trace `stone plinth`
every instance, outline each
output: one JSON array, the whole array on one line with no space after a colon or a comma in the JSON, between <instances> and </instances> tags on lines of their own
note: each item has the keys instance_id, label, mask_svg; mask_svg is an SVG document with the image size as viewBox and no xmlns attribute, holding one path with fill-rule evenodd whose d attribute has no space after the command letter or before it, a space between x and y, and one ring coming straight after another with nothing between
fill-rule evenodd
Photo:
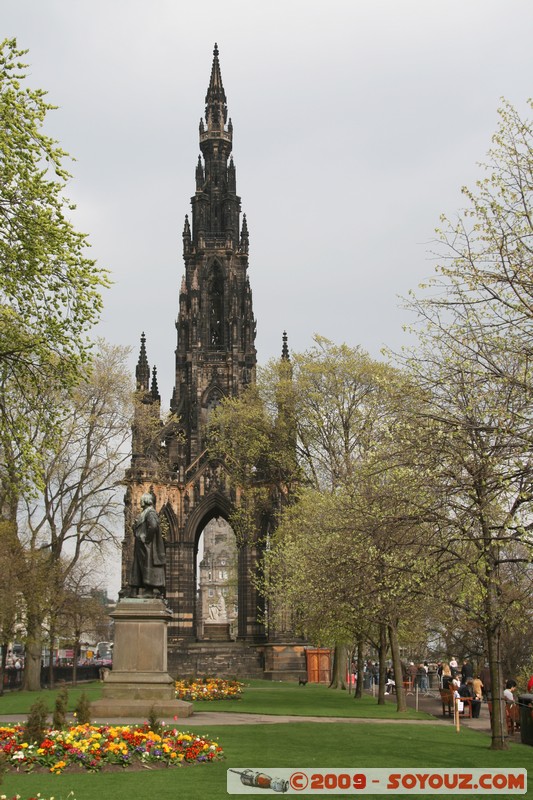
<instances>
[{"instance_id":1,"label":"stone plinth","mask_svg":"<svg viewBox=\"0 0 533 800\"><path fill-rule=\"evenodd\" d=\"M113 668L103 685L102 698L91 705L92 717L147 717L152 711L157 715L187 717L192 714L192 704L175 699L174 679L167 672L167 627L172 615L161 599L143 598L129 598L120 601L111 615L115 624L115 638L113 654Z\"/></svg>"},{"instance_id":2,"label":"stone plinth","mask_svg":"<svg viewBox=\"0 0 533 800\"><path fill-rule=\"evenodd\" d=\"M226 642L230 641L230 626L229 622L206 622L204 625L204 639L211 641L222 641Z\"/></svg>"},{"instance_id":3,"label":"stone plinth","mask_svg":"<svg viewBox=\"0 0 533 800\"><path fill-rule=\"evenodd\" d=\"M265 663L265 667L264 678L276 681L295 681L302 677L307 676L307 670L305 652L305 646L301 644L287 643L269 643L264 645Z\"/></svg>"}]
</instances>

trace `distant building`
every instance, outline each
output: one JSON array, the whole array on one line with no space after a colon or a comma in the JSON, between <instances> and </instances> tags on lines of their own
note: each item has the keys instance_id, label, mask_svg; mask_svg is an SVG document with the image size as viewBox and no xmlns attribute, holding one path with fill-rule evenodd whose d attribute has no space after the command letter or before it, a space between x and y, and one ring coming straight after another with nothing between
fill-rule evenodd
<instances>
[{"instance_id":1,"label":"distant building","mask_svg":"<svg viewBox=\"0 0 533 800\"><path fill-rule=\"evenodd\" d=\"M204 626L214 619L213 607L223 606L225 618L230 627L230 638L234 641L237 637L237 626L238 604L237 551L235 536L231 528L222 517L209 522L204 531L203 538L203 557L199 565L198 614L200 623L199 632L199 638L204 638L206 632ZM223 604L219 601L223 597Z\"/></svg>"}]
</instances>

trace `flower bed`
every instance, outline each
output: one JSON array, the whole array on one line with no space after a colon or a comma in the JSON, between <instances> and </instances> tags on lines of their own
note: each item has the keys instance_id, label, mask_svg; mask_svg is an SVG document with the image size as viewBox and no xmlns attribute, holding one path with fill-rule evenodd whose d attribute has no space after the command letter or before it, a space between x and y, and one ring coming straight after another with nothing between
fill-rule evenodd
<instances>
[{"instance_id":1,"label":"flower bed","mask_svg":"<svg viewBox=\"0 0 533 800\"><path fill-rule=\"evenodd\" d=\"M37 795L33 795L26 800L55 800L54 796L50 798L45 798L39 793L35 794ZM4 794L0 795L0 800L22 800L21 795L15 795L8 797ZM66 800L75 800L74 794L75 793L71 792L67 795Z\"/></svg>"},{"instance_id":2,"label":"flower bed","mask_svg":"<svg viewBox=\"0 0 533 800\"><path fill-rule=\"evenodd\" d=\"M53 773L60 774L66 767L77 766L90 771L97 771L108 765L118 765L122 767L157 763L169 766L187 763L209 762L223 757L223 752L218 743L188 732L180 732L176 728L164 726L159 734L146 726L108 725L104 726L80 725L63 730L49 730L40 745L23 742L23 726L0 727L0 753L5 753L9 766L29 771L36 767L44 767Z\"/></svg>"},{"instance_id":3,"label":"flower bed","mask_svg":"<svg viewBox=\"0 0 533 800\"><path fill-rule=\"evenodd\" d=\"M240 699L244 684L235 680L226 680L215 678L207 678L194 681L177 680L175 685L177 699L189 701L196 700L203 700L210 701L226 699Z\"/></svg>"}]
</instances>

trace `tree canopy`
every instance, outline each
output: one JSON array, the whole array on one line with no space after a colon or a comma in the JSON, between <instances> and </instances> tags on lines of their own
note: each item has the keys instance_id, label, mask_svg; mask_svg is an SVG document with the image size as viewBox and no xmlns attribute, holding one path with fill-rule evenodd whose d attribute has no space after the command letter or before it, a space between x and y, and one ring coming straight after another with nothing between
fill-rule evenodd
<instances>
[{"instance_id":1,"label":"tree canopy","mask_svg":"<svg viewBox=\"0 0 533 800\"><path fill-rule=\"evenodd\" d=\"M54 409L42 408L41 399L45 389L71 387L77 380L90 349L87 332L98 320L102 306L101 289L109 284L108 274L87 256L88 243L86 235L76 230L71 219L74 207L64 193L70 176L65 166L68 154L44 131L46 117L55 107L46 101L46 92L27 86L25 51L18 50L15 39L5 39L0 46L0 398L0 443L3 464L2 477L3 488L14 484L14 492L38 454L32 444L28 423L30 417L35 421L43 412L43 424L50 424Z\"/></svg>"}]
</instances>

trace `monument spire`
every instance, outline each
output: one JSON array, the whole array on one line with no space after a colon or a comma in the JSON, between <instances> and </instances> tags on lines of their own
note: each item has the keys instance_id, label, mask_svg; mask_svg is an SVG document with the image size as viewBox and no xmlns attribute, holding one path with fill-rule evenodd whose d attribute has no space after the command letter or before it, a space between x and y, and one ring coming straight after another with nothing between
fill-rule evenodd
<instances>
[{"instance_id":1,"label":"monument spire","mask_svg":"<svg viewBox=\"0 0 533 800\"><path fill-rule=\"evenodd\" d=\"M146 337L144 331L141 336L141 344L139 358L136 368L136 383L138 392L145 392L149 391L150 374L150 370L147 358L146 347Z\"/></svg>"},{"instance_id":2,"label":"monument spire","mask_svg":"<svg viewBox=\"0 0 533 800\"><path fill-rule=\"evenodd\" d=\"M288 341L287 332L285 331L284 330L283 335L282 353L281 357L283 361L290 361L289 351L288 346Z\"/></svg>"},{"instance_id":3,"label":"monument spire","mask_svg":"<svg viewBox=\"0 0 533 800\"><path fill-rule=\"evenodd\" d=\"M218 130L222 129L227 120L227 114L226 97L223 86L220 68L218 45L215 43L213 54L213 60L210 81L205 100L206 105L205 116L208 131Z\"/></svg>"}]
</instances>

